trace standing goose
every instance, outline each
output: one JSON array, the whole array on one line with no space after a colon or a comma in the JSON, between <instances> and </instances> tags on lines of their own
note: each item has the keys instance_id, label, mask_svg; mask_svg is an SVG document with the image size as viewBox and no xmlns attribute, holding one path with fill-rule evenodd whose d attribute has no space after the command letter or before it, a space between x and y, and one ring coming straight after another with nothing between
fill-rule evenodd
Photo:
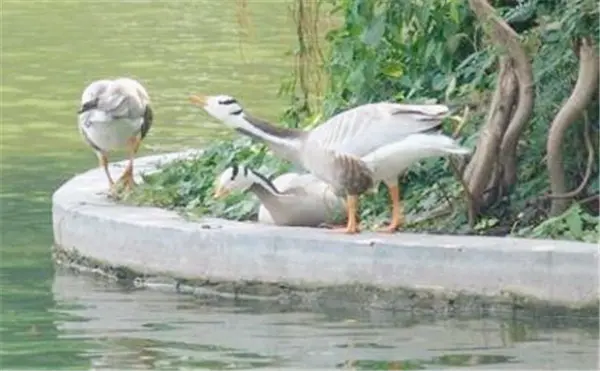
<instances>
[{"instance_id":1,"label":"standing goose","mask_svg":"<svg viewBox=\"0 0 600 371\"><path fill-rule=\"evenodd\" d=\"M220 174L215 183L214 197L218 199L224 197L232 191L249 191L255 194L261 202L258 215L258 221L262 223L289 226L316 227L323 224L331 224L344 222L340 217L345 215L345 207L343 199L335 195L327 184L310 174L285 173L272 181L260 173L246 166L234 164Z\"/></svg>"},{"instance_id":2,"label":"standing goose","mask_svg":"<svg viewBox=\"0 0 600 371\"><path fill-rule=\"evenodd\" d=\"M464 155L470 153L469 149L460 146L451 138L440 133L442 122L450 114L448 106L434 104L418 105L383 102L362 105L337 114L316 128L307 131L276 126L247 114L234 97L222 95L205 97L195 95L190 97L192 102L202 106L208 113L236 131L266 143L275 154L304 168L320 179L334 187L335 193L346 192L348 217L345 233L358 233L358 228L356 216L359 196L381 181L385 182L389 190L392 206L392 219L385 231L393 232L403 224L404 218L397 177L402 174L414 163L424 158L457 154Z\"/></svg>"},{"instance_id":3,"label":"standing goose","mask_svg":"<svg viewBox=\"0 0 600 371\"><path fill-rule=\"evenodd\" d=\"M153 115L148 94L144 88L138 81L128 78L119 78L114 80L97 80L88 85L82 95L80 108L78 112L78 128L84 139L95 151L100 165L104 170L108 179L111 194L114 190L115 185L108 168L108 152L120 148L126 147L128 151L129 161L126 168L118 182L124 181L126 188L130 189L134 184L133 175L133 161L141 142L145 137L153 124Z\"/></svg>"}]
</instances>

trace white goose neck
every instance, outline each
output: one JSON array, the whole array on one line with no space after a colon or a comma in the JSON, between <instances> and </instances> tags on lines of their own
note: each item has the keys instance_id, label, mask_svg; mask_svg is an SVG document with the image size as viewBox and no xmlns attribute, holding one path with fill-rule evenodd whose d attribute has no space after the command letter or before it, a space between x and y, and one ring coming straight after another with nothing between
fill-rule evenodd
<instances>
[{"instance_id":1,"label":"white goose neck","mask_svg":"<svg viewBox=\"0 0 600 371\"><path fill-rule=\"evenodd\" d=\"M277 148L276 152L299 152L302 147L302 131L286 128L281 128L262 120L257 119L249 115L245 112L230 118L236 130L255 139L263 141L272 147Z\"/></svg>"}]
</instances>

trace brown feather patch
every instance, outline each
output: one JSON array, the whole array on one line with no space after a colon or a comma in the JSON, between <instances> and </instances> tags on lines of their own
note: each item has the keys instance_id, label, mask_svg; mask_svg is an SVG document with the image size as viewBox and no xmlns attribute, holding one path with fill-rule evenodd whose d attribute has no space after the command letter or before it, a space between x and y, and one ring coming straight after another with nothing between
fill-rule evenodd
<instances>
[{"instance_id":1,"label":"brown feather patch","mask_svg":"<svg viewBox=\"0 0 600 371\"><path fill-rule=\"evenodd\" d=\"M374 183L372 171L367 166L361 159L355 156L346 154L336 154L334 158L334 166L336 170L336 178L339 179L340 184L346 191L350 195L358 195L363 193L372 188Z\"/></svg>"}]
</instances>

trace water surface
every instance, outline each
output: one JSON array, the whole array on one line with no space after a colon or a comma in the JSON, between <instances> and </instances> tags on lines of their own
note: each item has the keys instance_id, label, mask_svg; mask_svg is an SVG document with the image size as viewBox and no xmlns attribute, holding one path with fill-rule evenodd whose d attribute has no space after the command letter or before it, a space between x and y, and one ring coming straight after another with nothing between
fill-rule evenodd
<instances>
[{"instance_id":1,"label":"water surface","mask_svg":"<svg viewBox=\"0 0 600 371\"><path fill-rule=\"evenodd\" d=\"M176 295L159 291L126 289L98 280L54 270L50 255L51 235L50 193L74 174L97 165L95 156L83 143L76 129L75 114L83 87L95 79L125 75L140 79L151 93L157 120L142 149L143 154L198 147L208 140L228 133L186 102L189 93L226 93L237 97L261 116L275 120L286 101L275 96L282 77L288 73L293 60L284 55L293 43L293 26L287 15L288 5L281 1L250 1L252 37L240 38L233 2L201 1L1 1L2 38L0 101L1 122L2 239L0 245L2 323L0 361L3 369L116 368L172 369L186 367L278 369L303 366L315 368L434 368L447 365L459 367L518 368L594 368L598 330L479 318L467 320L434 320L378 311L347 316L335 311L317 310L310 312L252 302L235 302Z\"/></svg>"}]
</instances>

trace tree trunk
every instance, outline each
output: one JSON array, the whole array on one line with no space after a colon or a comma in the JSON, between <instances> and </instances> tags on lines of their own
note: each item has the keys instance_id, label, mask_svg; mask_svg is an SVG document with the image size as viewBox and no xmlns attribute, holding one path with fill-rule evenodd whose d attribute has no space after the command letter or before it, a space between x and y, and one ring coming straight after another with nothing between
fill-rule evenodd
<instances>
[{"instance_id":1,"label":"tree trunk","mask_svg":"<svg viewBox=\"0 0 600 371\"><path fill-rule=\"evenodd\" d=\"M504 132L512 111L512 105L515 99L516 79L509 58L505 57L500 57L500 68L495 91L485 123L479 133L479 137L474 155L465 170L464 175L476 208L481 207L484 193L488 187L495 187L495 185L490 183L490 179L495 178L494 171L498 170L497 165L498 153ZM474 210L475 214L479 210Z\"/></svg>"},{"instance_id":2,"label":"tree trunk","mask_svg":"<svg viewBox=\"0 0 600 371\"><path fill-rule=\"evenodd\" d=\"M490 204L498 197L502 197L501 189L505 189L517 181L517 148L518 140L530 118L533 110L534 96L532 67L528 57L520 43L519 37L509 25L496 14L494 8L485 0L469 0L469 5L484 28L491 42L501 50L504 56L500 60L500 69L496 91L490 107L486 122L479 139L476 152L466 169L465 176L476 205L483 206ZM513 105L516 101L516 106L513 116Z\"/></svg>"},{"instance_id":3,"label":"tree trunk","mask_svg":"<svg viewBox=\"0 0 600 371\"><path fill-rule=\"evenodd\" d=\"M564 167L561 146L563 142L565 133L569 126L575 122L577 118L581 116L587 106L593 98L598 86L599 70L598 52L590 39L584 38L579 45L579 54L580 66L577 81L571 95L562 107L556 116L551 125L547 141L547 163L550 181L551 195L563 194L567 192L567 188L564 171ZM550 216L556 216L561 214L569 208L572 198L554 197L552 200Z\"/></svg>"}]
</instances>

